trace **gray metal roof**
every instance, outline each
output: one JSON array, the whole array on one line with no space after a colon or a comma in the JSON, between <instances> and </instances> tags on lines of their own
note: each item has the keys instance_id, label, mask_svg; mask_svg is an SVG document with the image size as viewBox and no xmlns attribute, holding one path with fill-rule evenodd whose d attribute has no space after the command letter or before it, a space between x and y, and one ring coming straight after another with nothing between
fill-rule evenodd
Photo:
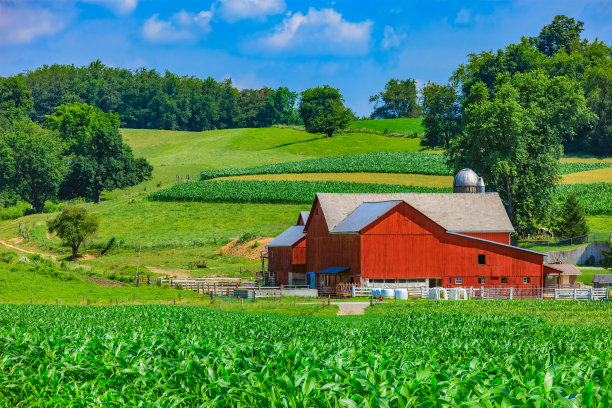
<instances>
[{"instance_id":1,"label":"gray metal roof","mask_svg":"<svg viewBox=\"0 0 612 408\"><path fill-rule=\"evenodd\" d=\"M267 244L266 247L291 247L299 241L306 236L303 225L298 225L296 226L292 226L283 232Z\"/></svg>"},{"instance_id":2,"label":"gray metal roof","mask_svg":"<svg viewBox=\"0 0 612 408\"><path fill-rule=\"evenodd\" d=\"M333 230L364 202L404 201L447 230L457 232L513 232L514 230L503 205L497 193L467 194L441 193L403 193L381 194L358 194L318 193L317 197L320 203L329 231Z\"/></svg>"},{"instance_id":3,"label":"gray metal roof","mask_svg":"<svg viewBox=\"0 0 612 408\"><path fill-rule=\"evenodd\" d=\"M592 282L595 283L612 283L612 274L595 274L592 279Z\"/></svg>"},{"instance_id":4,"label":"gray metal roof","mask_svg":"<svg viewBox=\"0 0 612 408\"><path fill-rule=\"evenodd\" d=\"M453 186L472 186L476 187L478 185L479 179L478 175L472 170L468 168L464 168L457 173L454 178Z\"/></svg>"},{"instance_id":5,"label":"gray metal roof","mask_svg":"<svg viewBox=\"0 0 612 408\"><path fill-rule=\"evenodd\" d=\"M386 213L392 208L402 202L401 200L394 200L392 201L370 202L364 202L330 232L333 233L357 233L380 217Z\"/></svg>"}]
</instances>

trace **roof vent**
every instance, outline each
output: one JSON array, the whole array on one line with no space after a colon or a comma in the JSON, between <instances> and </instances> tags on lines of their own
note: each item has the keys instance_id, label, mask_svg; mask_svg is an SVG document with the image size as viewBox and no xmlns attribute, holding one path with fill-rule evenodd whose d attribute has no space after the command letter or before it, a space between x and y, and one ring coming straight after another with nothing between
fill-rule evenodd
<instances>
[{"instance_id":1,"label":"roof vent","mask_svg":"<svg viewBox=\"0 0 612 408\"><path fill-rule=\"evenodd\" d=\"M485 193L485 186L484 181L482 177L478 177L477 193Z\"/></svg>"},{"instance_id":2,"label":"roof vent","mask_svg":"<svg viewBox=\"0 0 612 408\"><path fill-rule=\"evenodd\" d=\"M468 168L464 168L457 173L454 178L453 185L453 193L476 193L478 188L479 182L479 178L476 173L472 170ZM484 187L484 181L483 183L483 189Z\"/></svg>"}]
</instances>

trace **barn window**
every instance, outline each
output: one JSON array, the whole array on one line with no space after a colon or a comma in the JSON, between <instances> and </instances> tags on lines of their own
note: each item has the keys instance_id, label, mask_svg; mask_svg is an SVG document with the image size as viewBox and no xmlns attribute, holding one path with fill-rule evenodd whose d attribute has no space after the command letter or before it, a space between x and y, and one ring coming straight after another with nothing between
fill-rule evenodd
<instances>
[{"instance_id":1,"label":"barn window","mask_svg":"<svg viewBox=\"0 0 612 408\"><path fill-rule=\"evenodd\" d=\"M508 283L508 279L506 277L502 277L501 279L501 283Z\"/></svg>"},{"instance_id":2,"label":"barn window","mask_svg":"<svg viewBox=\"0 0 612 408\"><path fill-rule=\"evenodd\" d=\"M462 278L455 278L455 284L462 284Z\"/></svg>"},{"instance_id":3,"label":"barn window","mask_svg":"<svg viewBox=\"0 0 612 408\"><path fill-rule=\"evenodd\" d=\"M485 278L479 278L479 284L485 284Z\"/></svg>"},{"instance_id":4,"label":"barn window","mask_svg":"<svg viewBox=\"0 0 612 408\"><path fill-rule=\"evenodd\" d=\"M478 264L483 265L486 263L486 258L484 254L479 254L478 257Z\"/></svg>"},{"instance_id":5,"label":"barn window","mask_svg":"<svg viewBox=\"0 0 612 408\"><path fill-rule=\"evenodd\" d=\"M523 284L530 284L530 278L528 277L524 277L523 280Z\"/></svg>"}]
</instances>

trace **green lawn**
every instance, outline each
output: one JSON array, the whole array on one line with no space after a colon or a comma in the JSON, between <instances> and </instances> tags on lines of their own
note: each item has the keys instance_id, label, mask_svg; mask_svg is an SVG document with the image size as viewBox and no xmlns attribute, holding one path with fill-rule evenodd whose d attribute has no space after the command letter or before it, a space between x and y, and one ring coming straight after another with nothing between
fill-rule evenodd
<instances>
[{"instance_id":1,"label":"green lawn","mask_svg":"<svg viewBox=\"0 0 612 408\"><path fill-rule=\"evenodd\" d=\"M607 269L596 269L580 268L581 275L577 277L577 281L587 285L592 285L592 279L595 274L605 274L612 273L612 271Z\"/></svg>"},{"instance_id":2,"label":"green lawn","mask_svg":"<svg viewBox=\"0 0 612 408\"><path fill-rule=\"evenodd\" d=\"M377 131L383 133L413 134L415 133L420 135L424 133L424 129L421 118L400 118L396 119L383 119L361 120L355 121L351 123L350 128L357 129L367 129Z\"/></svg>"}]
</instances>

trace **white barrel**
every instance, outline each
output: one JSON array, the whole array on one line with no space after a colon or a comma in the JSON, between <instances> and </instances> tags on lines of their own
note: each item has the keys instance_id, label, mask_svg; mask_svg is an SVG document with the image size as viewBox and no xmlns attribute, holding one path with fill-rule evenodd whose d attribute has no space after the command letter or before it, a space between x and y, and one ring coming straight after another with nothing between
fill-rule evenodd
<instances>
[{"instance_id":1,"label":"white barrel","mask_svg":"<svg viewBox=\"0 0 612 408\"><path fill-rule=\"evenodd\" d=\"M395 291L396 297L397 299L402 300L407 300L408 298L408 291L405 289L396 289Z\"/></svg>"},{"instance_id":2,"label":"white barrel","mask_svg":"<svg viewBox=\"0 0 612 408\"><path fill-rule=\"evenodd\" d=\"M382 289L381 292L382 292L381 295L382 296L386 298L394 298L395 296L395 290L393 289Z\"/></svg>"}]
</instances>

